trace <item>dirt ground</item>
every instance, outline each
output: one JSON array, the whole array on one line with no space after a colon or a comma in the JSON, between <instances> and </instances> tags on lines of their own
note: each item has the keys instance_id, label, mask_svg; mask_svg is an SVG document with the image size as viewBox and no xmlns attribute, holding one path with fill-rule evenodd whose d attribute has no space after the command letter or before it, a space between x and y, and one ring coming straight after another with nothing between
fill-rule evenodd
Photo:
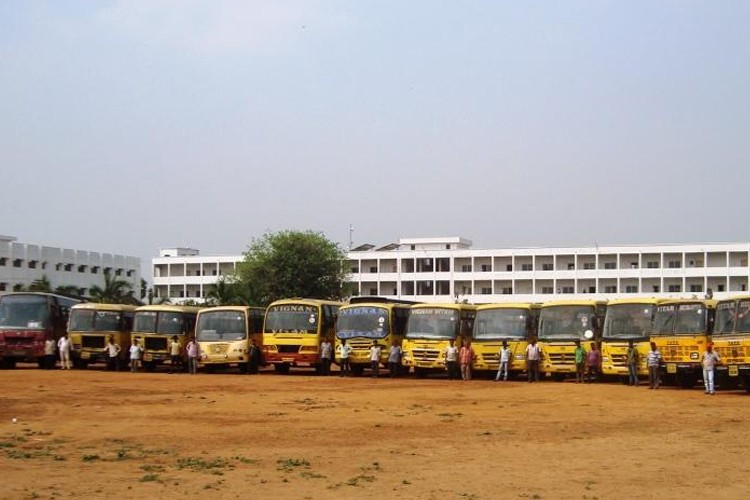
<instances>
[{"instance_id":1,"label":"dirt ground","mask_svg":"<svg viewBox=\"0 0 750 500\"><path fill-rule=\"evenodd\" d=\"M749 493L750 397L739 390L706 397L701 390L631 388L620 384L595 384L470 381L317 377L305 373L248 375L226 374L108 373L94 368L84 371L46 371L24 368L0 371L0 499L67 498L279 498L324 499L329 498L520 499L701 498L743 498Z\"/></svg>"}]
</instances>

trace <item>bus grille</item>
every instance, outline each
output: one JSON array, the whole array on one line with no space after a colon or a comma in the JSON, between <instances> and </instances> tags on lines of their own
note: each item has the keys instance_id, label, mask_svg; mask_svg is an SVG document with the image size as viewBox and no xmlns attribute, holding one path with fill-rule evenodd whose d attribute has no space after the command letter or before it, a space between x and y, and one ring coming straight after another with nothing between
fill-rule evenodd
<instances>
[{"instance_id":1,"label":"bus grille","mask_svg":"<svg viewBox=\"0 0 750 500\"><path fill-rule=\"evenodd\" d=\"M714 349L724 361L731 359L740 359L748 357L750 354L750 349L746 346L725 346L720 347L715 347Z\"/></svg>"},{"instance_id":2,"label":"bus grille","mask_svg":"<svg viewBox=\"0 0 750 500\"><path fill-rule=\"evenodd\" d=\"M413 349L412 352L413 359L419 361L437 361L439 356L440 352L439 350L425 349Z\"/></svg>"},{"instance_id":3,"label":"bus grille","mask_svg":"<svg viewBox=\"0 0 750 500\"><path fill-rule=\"evenodd\" d=\"M689 346L669 346L664 349L663 357L665 361L681 361L686 358L689 359L691 352L697 352L697 350Z\"/></svg>"},{"instance_id":4,"label":"bus grille","mask_svg":"<svg viewBox=\"0 0 750 500\"><path fill-rule=\"evenodd\" d=\"M104 349L105 345L105 340L103 335L96 336L84 335L82 337L82 347L87 348L93 348Z\"/></svg>"},{"instance_id":5,"label":"bus grille","mask_svg":"<svg viewBox=\"0 0 750 500\"><path fill-rule=\"evenodd\" d=\"M146 350L153 351L167 351L167 338L154 338L144 337L144 346Z\"/></svg>"},{"instance_id":6,"label":"bus grille","mask_svg":"<svg viewBox=\"0 0 750 500\"><path fill-rule=\"evenodd\" d=\"M277 345L278 352L281 353L298 353L300 348L300 345Z\"/></svg>"},{"instance_id":7,"label":"bus grille","mask_svg":"<svg viewBox=\"0 0 750 500\"><path fill-rule=\"evenodd\" d=\"M623 367L627 366L627 355L625 354L610 354L610 358L612 362L612 364L616 366Z\"/></svg>"},{"instance_id":8,"label":"bus grille","mask_svg":"<svg viewBox=\"0 0 750 500\"><path fill-rule=\"evenodd\" d=\"M547 355L551 363L555 365L575 365L575 357L574 353L549 353Z\"/></svg>"}]
</instances>

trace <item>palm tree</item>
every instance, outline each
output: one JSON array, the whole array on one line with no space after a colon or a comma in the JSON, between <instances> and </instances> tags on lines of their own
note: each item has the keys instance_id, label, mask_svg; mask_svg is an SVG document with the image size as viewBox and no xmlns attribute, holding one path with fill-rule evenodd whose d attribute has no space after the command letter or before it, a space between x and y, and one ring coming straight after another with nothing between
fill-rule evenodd
<instances>
[{"instance_id":1,"label":"palm tree","mask_svg":"<svg viewBox=\"0 0 750 500\"><path fill-rule=\"evenodd\" d=\"M93 285L89 291L90 296L93 301L101 303L132 303L134 300L132 286L129 282L118 278L114 276L109 272L104 272L104 286Z\"/></svg>"},{"instance_id":2,"label":"palm tree","mask_svg":"<svg viewBox=\"0 0 750 500\"><path fill-rule=\"evenodd\" d=\"M73 297L80 297L80 291L78 287L74 285L60 285L53 290L57 294Z\"/></svg>"},{"instance_id":3,"label":"palm tree","mask_svg":"<svg viewBox=\"0 0 750 500\"><path fill-rule=\"evenodd\" d=\"M236 304L237 296L236 284L226 280L223 276L218 278L216 282L210 290L206 294L206 300L210 305L219 306Z\"/></svg>"},{"instance_id":4,"label":"palm tree","mask_svg":"<svg viewBox=\"0 0 750 500\"><path fill-rule=\"evenodd\" d=\"M49 280L45 274L42 277L35 280L28 286L27 291L42 292L51 292L51 285Z\"/></svg>"}]
</instances>

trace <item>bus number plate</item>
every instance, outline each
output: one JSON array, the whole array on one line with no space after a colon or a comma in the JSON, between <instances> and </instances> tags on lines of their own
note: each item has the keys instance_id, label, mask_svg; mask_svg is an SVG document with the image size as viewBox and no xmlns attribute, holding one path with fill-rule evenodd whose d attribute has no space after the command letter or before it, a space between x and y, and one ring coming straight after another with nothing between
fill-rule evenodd
<instances>
[{"instance_id":1,"label":"bus number plate","mask_svg":"<svg viewBox=\"0 0 750 500\"><path fill-rule=\"evenodd\" d=\"M667 366L667 373L673 374L677 373L677 365L674 363L668 363Z\"/></svg>"},{"instance_id":2,"label":"bus number plate","mask_svg":"<svg viewBox=\"0 0 750 500\"><path fill-rule=\"evenodd\" d=\"M728 372L729 376L735 377L739 375L738 365L730 365L728 368Z\"/></svg>"},{"instance_id":3,"label":"bus number plate","mask_svg":"<svg viewBox=\"0 0 750 500\"><path fill-rule=\"evenodd\" d=\"M149 354L144 354L143 357L143 361L149 362L153 360L153 355Z\"/></svg>"},{"instance_id":4,"label":"bus number plate","mask_svg":"<svg viewBox=\"0 0 750 500\"><path fill-rule=\"evenodd\" d=\"M91 355L90 352L84 351L80 354L81 359L90 359Z\"/></svg>"}]
</instances>

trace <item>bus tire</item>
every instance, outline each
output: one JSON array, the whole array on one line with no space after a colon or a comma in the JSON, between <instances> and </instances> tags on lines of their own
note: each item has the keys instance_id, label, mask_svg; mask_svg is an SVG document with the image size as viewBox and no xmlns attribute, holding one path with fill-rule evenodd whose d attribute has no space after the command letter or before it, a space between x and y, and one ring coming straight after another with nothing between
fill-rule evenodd
<instances>
[{"instance_id":1,"label":"bus tire","mask_svg":"<svg viewBox=\"0 0 750 500\"><path fill-rule=\"evenodd\" d=\"M46 367L46 358L44 357L38 357L37 360L38 368L43 369L47 368Z\"/></svg>"},{"instance_id":2,"label":"bus tire","mask_svg":"<svg viewBox=\"0 0 750 500\"><path fill-rule=\"evenodd\" d=\"M238 364L239 373L242 374L247 374L249 370L248 365L247 363L243 362L242 362Z\"/></svg>"},{"instance_id":3,"label":"bus tire","mask_svg":"<svg viewBox=\"0 0 750 500\"><path fill-rule=\"evenodd\" d=\"M2 368L7 369L12 369L16 368L16 364L17 360L14 358L6 358L2 360Z\"/></svg>"},{"instance_id":4,"label":"bus tire","mask_svg":"<svg viewBox=\"0 0 750 500\"><path fill-rule=\"evenodd\" d=\"M278 364L274 364L274 370L279 373L281 374L285 374L289 373L291 366L287 363L280 363Z\"/></svg>"},{"instance_id":5,"label":"bus tire","mask_svg":"<svg viewBox=\"0 0 750 500\"><path fill-rule=\"evenodd\" d=\"M422 379L426 378L427 374L427 370L423 368L414 367L414 371L416 378Z\"/></svg>"}]
</instances>

